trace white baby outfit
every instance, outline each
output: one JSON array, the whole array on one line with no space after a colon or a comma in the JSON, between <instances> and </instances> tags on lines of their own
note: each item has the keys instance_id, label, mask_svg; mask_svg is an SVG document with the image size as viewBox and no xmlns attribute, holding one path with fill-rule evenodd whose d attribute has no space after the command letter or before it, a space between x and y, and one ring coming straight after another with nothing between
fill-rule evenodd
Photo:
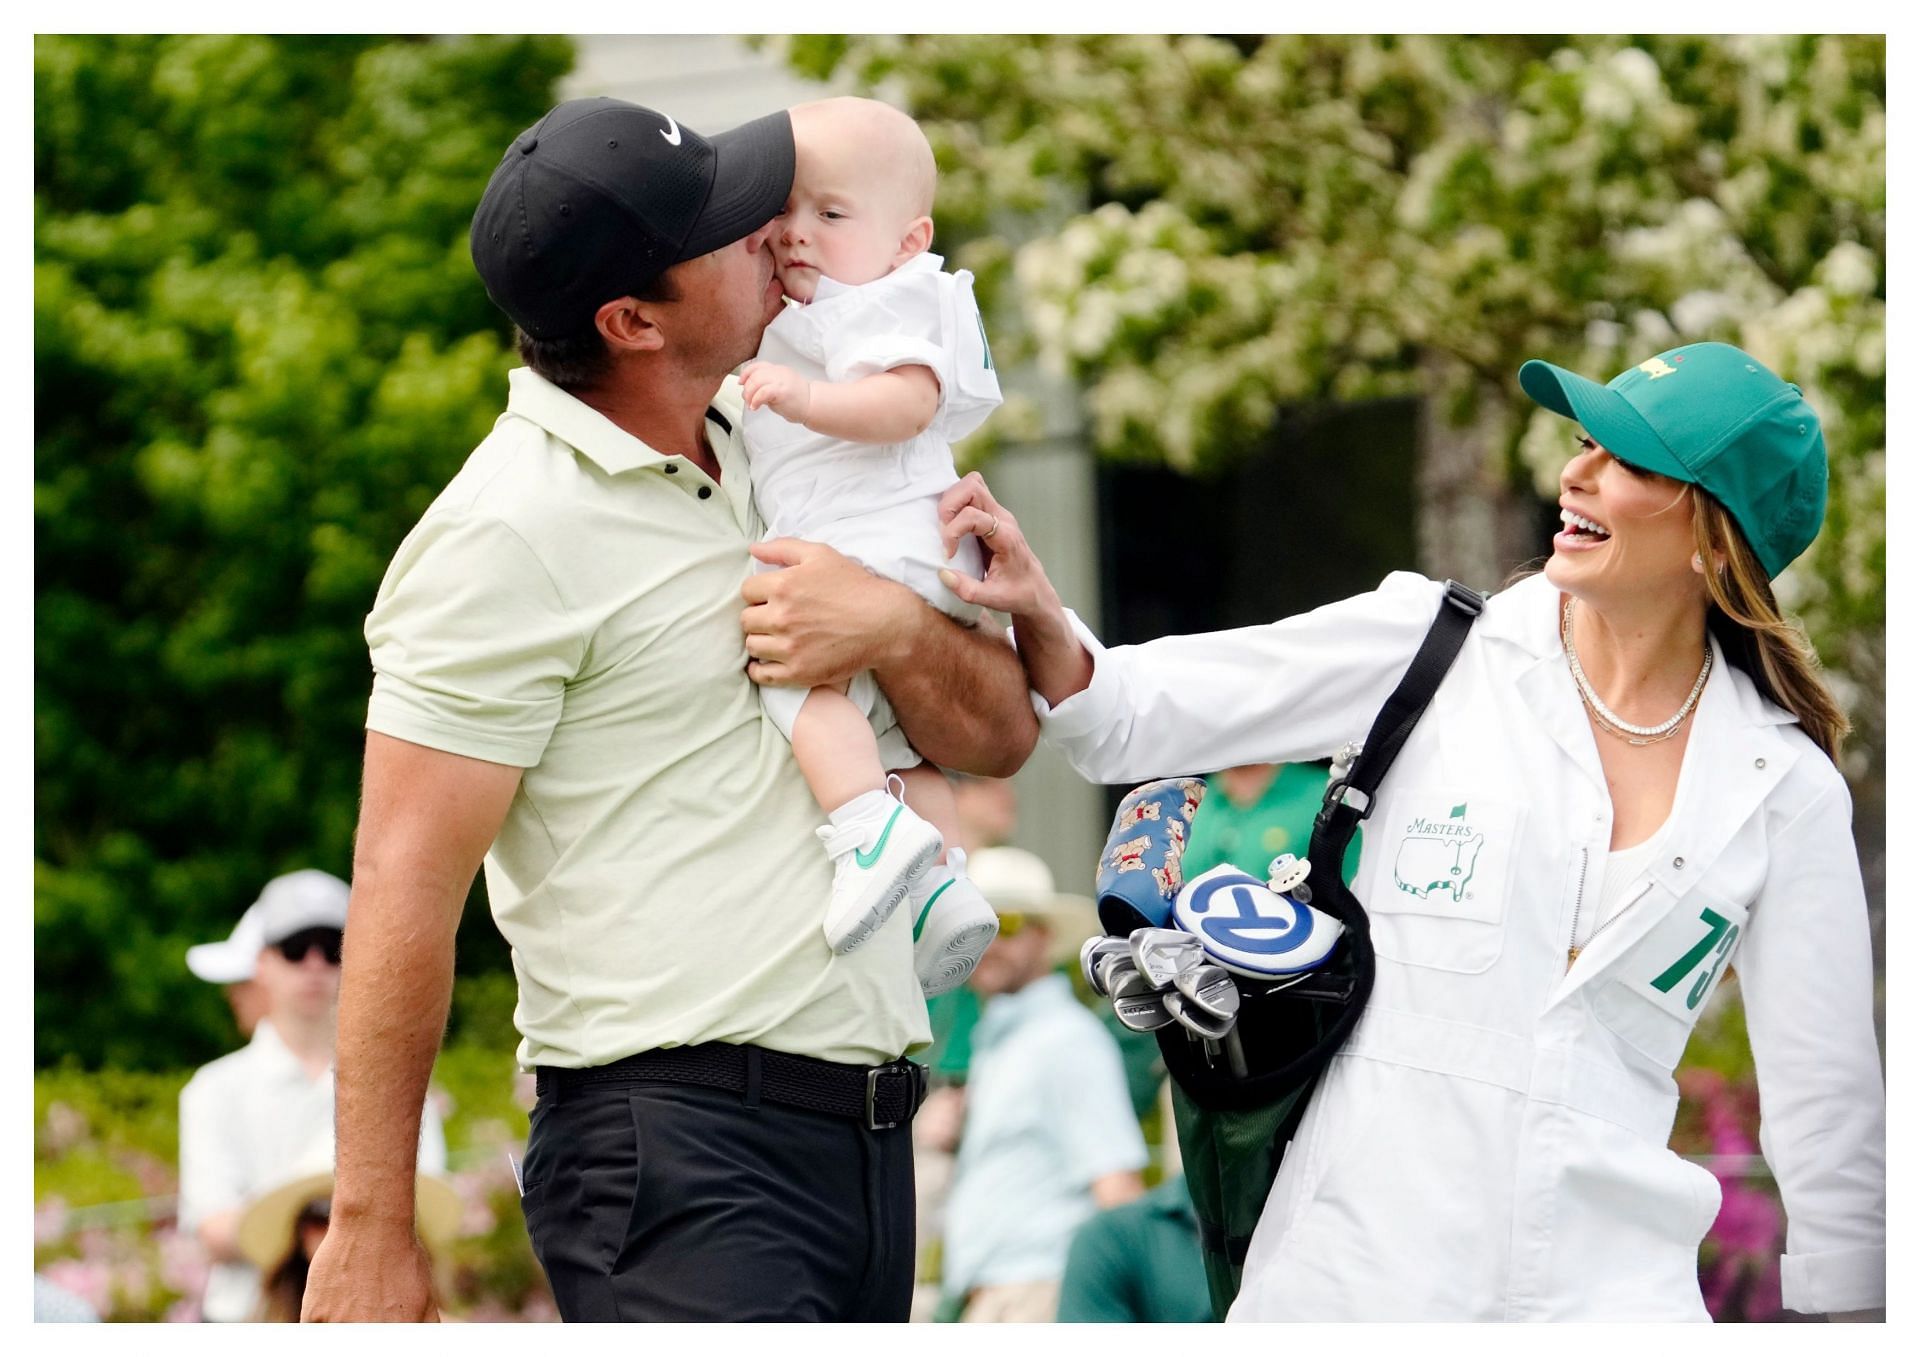
<instances>
[{"instance_id":1,"label":"white baby outfit","mask_svg":"<svg viewBox=\"0 0 1920 1357\"><path fill-rule=\"evenodd\" d=\"M876 281L850 287L821 276L812 303L787 307L765 330L758 359L788 366L809 380L845 383L903 366L926 365L940 381L940 402L930 426L908 441L890 445L862 444L814 432L765 408L746 411L743 430L755 500L769 536L821 541L880 574L904 583L945 612L970 624L980 613L941 584L937 573L943 566L979 579L983 565L977 540L966 536L952 560L946 558L937 512L938 499L958 478L949 444L978 428L1002 398L968 271L944 272L940 255L922 253ZM865 712L879 737L882 763L891 770L919 763L869 672L861 673L849 687L849 697ZM763 686L760 693L769 715L788 737L808 690Z\"/></svg>"}]
</instances>

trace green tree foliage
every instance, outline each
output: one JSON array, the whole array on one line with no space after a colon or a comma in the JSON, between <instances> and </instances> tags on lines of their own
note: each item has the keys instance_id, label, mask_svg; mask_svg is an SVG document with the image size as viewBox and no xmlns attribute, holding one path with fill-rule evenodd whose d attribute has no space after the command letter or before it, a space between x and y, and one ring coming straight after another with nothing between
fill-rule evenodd
<instances>
[{"instance_id":1,"label":"green tree foliage","mask_svg":"<svg viewBox=\"0 0 1920 1357\"><path fill-rule=\"evenodd\" d=\"M1084 385L1093 438L1101 453L1200 469L1270 438L1281 405L1420 393L1448 425L1470 429L1478 478L1466 491L1521 502L1519 556L1543 551L1527 488L1547 494L1570 446L1565 422L1534 411L1514 379L1525 358L1546 357L1603 379L1667 345L1707 338L1739 343L1807 390L1826 425L1834 470L1827 534L1780 586L1848 687L1867 750L1878 746L1884 623L1885 40L1878 37L1263 37L883 35L792 39L791 64L817 77L842 72L901 101L926 127L941 162L941 230L972 237L955 258L981 274L998 345L1024 334L1027 354ZM1436 435L1429 429L1424 496L1434 504ZM1423 539L1429 569L1451 563Z\"/></svg>"},{"instance_id":2,"label":"green tree foliage","mask_svg":"<svg viewBox=\"0 0 1920 1357\"><path fill-rule=\"evenodd\" d=\"M465 242L472 209L504 146L549 106L572 49L554 38L40 37L35 44L36 1060L163 1067L194 1063L230 1041L220 996L185 973L185 945L224 935L266 877L301 865L348 873L369 669L360 627L391 551L498 413L508 336L472 271Z\"/></svg>"}]
</instances>

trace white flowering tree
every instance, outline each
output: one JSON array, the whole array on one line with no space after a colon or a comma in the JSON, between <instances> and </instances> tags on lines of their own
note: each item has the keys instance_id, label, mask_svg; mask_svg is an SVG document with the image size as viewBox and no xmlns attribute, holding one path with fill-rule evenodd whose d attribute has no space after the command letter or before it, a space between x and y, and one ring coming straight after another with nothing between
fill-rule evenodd
<instances>
[{"instance_id":1,"label":"white flowering tree","mask_svg":"<svg viewBox=\"0 0 1920 1357\"><path fill-rule=\"evenodd\" d=\"M1804 388L1823 417L1834 469L1825 536L1780 584L1785 603L1802 613L1862 727L1855 758L1877 763L1884 687L1885 44L1879 37L1113 37L950 35L798 38L787 49L795 66L821 76L838 71L900 100L925 126L941 160L941 232L968 238L955 259L979 273L997 336L1019 334L1027 356L1080 382L1100 454L1197 469L1270 439L1280 406L1404 394L1422 395L1420 564L1491 586L1516 562L1541 555L1538 504L1570 446L1566 423L1531 406L1514 379L1524 359L1543 356L1604 380L1663 346L1708 338L1737 343Z\"/></svg>"}]
</instances>

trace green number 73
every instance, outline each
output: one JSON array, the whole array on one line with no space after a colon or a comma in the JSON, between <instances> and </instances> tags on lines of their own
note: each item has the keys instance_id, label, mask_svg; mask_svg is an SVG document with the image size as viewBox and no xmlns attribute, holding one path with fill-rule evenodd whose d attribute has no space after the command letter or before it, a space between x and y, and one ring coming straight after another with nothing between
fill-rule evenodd
<instances>
[{"instance_id":1,"label":"green number 73","mask_svg":"<svg viewBox=\"0 0 1920 1357\"><path fill-rule=\"evenodd\" d=\"M1741 929L1710 908L1704 908L1700 917L1709 926L1706 935L1670 967L1651 981L1652 986L1662 993L1669 993L1684 978L1692 973L1702 960L1712 953L1712 961L1688 993L1687 1006L1689 1010L1697 1007L1708 991L1709 983L1716 972L1720 962L1731 949Z\"/></svg>"}]
</instances>

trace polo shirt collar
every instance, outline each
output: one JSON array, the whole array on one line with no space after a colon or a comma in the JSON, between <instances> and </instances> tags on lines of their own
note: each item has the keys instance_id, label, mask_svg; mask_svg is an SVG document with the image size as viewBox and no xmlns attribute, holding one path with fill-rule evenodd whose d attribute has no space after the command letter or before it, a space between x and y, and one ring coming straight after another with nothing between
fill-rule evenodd
<instances>
[{"instance_id":1,"label":"polo shirt collar","mask_svg":"<svg viewBox=\"0 0 1920 1357\"><path fill-rule=\"evenodd\" d=\"M616 475L646 465L658 464L668 459L589 406L527 367L510 371L508 412L528 419L587 457L609 475Z\"/></svg>"},{"instance_id":2,"label":"polo shirt collar","mask_svg":"<svg viewBox=\"0 0 1920 1357\"><path fill-rule=\"evenodd\" d=\"M1075 1003L1070 983L1064 975L1049 973L1015 992L992 997L984 1007L974 1038L975 1049L987 1047L1006 1037L1023 1022L1047 1009Z\"/></svg>"},{"instance_id":3,"label":"polo shirt collar","mask_svg":"<svg viewBox=\"0 0 1920 1357\"><path fill-rule=\"evenodd\" d=\"M257 1023L249 1047L252 1056L268 1071L276 1075L295 1075L303 1082L309 1082L305 1066L280 1037L270 1021L263 1017Z\"/></svg>"},{"instance_id":4,"label":"polo shirt collar","mask_svg":"<svg viewBox=\"0 0 1920 1357\"><path fill-rule=\"evenodd\" d=\"M944 266L944 256L923 252L900 265L877 282L890 278L904 278L923 273L938 273ZM853 291L858 287L865 287L873 284L848 285L823 275L816 280L814 300L819 301Z\"/></svg>"}]
</instances>

